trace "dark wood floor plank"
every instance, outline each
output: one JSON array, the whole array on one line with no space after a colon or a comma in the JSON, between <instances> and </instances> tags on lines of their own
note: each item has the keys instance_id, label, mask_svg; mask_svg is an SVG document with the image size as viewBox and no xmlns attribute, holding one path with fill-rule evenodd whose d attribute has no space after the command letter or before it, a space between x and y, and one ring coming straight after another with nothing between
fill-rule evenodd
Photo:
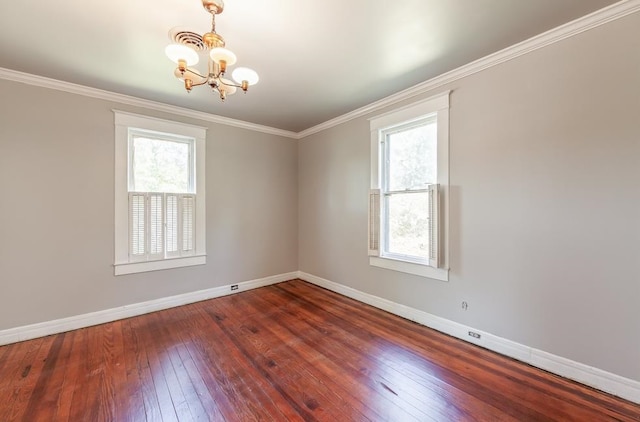
<instances>
[{"instance_id":1,"label":"dark wood floor plank","mask_svg":"<svg viewBox=\"0 0 640 422\"><path fill-rule=\"evenodd\" d=\"M105 346L105 332L111 329L109 323L98 327L90 327L83 330L86 336L86 348L83 352L84 364L82 370L83 380L80 388L76 389L74 393L73 401L71 409L71 420L80 420L103 421L113 420L114 416L112 410L113 403L108 402L109 397L105 392L105 384L111 382L112 374L106 372L106 363L103 358L103 349Z\"/></svg>"},{"instance_id":2,"label":"dark wood floor plank","mask_svg":"<svg viewBox=\"0 0 640 422\"><path fill-rule=\"evenodd\" d=\"M138 360L141 352L138 342L131 328L131 322L129 318L121 321L121 327L120 334L115 342L122 350L123 358L122 365L124 373L124 378L118 384L117 390L121 393L120 405L118 414L119 420L131 422L143 421L146 420L144 397L143 393L144 389L143 382L138 364Z\"/></svg>"},{"instance_id":3,"label":"dark wood floor plank","mask_svg":"<svg viewBox=\"0 0 640 422\"><path fill-rule=\"evenodd\" d=\"M311 366L303 364L309 356L300 357L293 347L300 351L298 342L292 347L279 339L267 327L262 325L253 315L245 317L248 309L242 301L242 297L238 296L227 306L220 306L216 311L223 312L234 322L225 327L230 337L236 339L238 346L249 360L260 373L269 378L273 386L282 389L285 384L291 392L287 395L301 408L306 407L307 412L319 419L346 417L351 415L359 420L368 419L356 409L352 408L343 400L335 396L337 387L331 379L321 379ZM219 302L214 305L224 305Z\"/></svg>"},{"instance_id":4,"label":"dark wood floor plank","mask_svg":"<svg viewBox=\"0 0 640 422\"><path fill-rule=\"evenodd\" d=\"M121 396L120 390L116 389L116 385L121 387L122 377L122 348L116 349L115 333L120 330L121 321L112 322L104 325L99 330L101 334L100 339L99 359L102 364L102 370L100 378L100 387L99 396L100 407L103 412L99 419L110 421L120 419L119 409L122 405L119 399Z\"/></svg>"},{"instance_id":5,"label":"dark wood floor plank","mask_svg":"<svg viewBox=\"0 0 640 422\"><path fill-rule=\"evenodd\" d=\"M516 420L498 412L494 409L486 406L480 408L471 406L477 399L458 390L438 388L437 384L431 382L425 385L418 383L394 366L387 365L387 360L380 358L384 351L376 349L374 345L370 347L357 347L358 339L340 330L325 319L307 309L300 302L297 308L287 307L285 312L290 312L314 330L324 335L321 341L309 344L322 351L329 357L329 361L338 363L342 372L346 372L360 385L367 385L383 393L378 396L368 394L369 402L375 405L382 403L389 395L402 397L407 403L442 420L460 420L471 417L471 409L473 409L474 415L484 420ZM272 290L268 292L262 292L255 300L264 300L277 307L278 301L277 291ZM292 330L296 327L290 323L286 326L291 330L293 335L299 338L308 338L308 330L300 329Z\"/></svg>"},{"instance_id":6,"label":"dark wood floor plank","mask_svg":"<svg viewBox=\"0 0 640 422\"><path fill-rule=\"evenodd\" d=\"M56 334L54 342L47 358L46 364L43 368L40 376L32 394L26 411L22 418L25 420L53 420L62 401L61 401L66 371L70 361L75 332Z\"/></svg>"},{"instance_id":7,"label":"dark wood floor plank","mask_svg":"<svg viewBox=\"0 0 640 422\"><path fill-rule=\"evenodd\" d=\"M369 317L371 324L359 325L355 331L385 337L390 332L399 333L398 340L405 350L420 351L430 359L421 359L411 369L430 368L433 362L445 362L437 376L455 386L455 378L464 373L471 384L474 379L488 376L495 381L492 390L483 395L483 400L490 404L492 397L499 397L505 411L513 411L515 406L526 413L518 416L539 419L546 417L538 411L547 408L553 409L553 417L565 420L587 420L597 414L599 418L609 418L630 417L635 421L639 416L635 405L629 414L623 405L619 410L611 412L607 410L612 396L604 394L591 395L592 390L576 383L518 362L506 357L484 350L465 342L436 332L374 308L364 308L357 302L329 291L324 291L301 281L277 285L288 291L300 290L303 300L309 302L312 307L332 313L339 320L357 322L353 315L363 314ZM533 414L527 415L523 406L530 406ZM412 359L415 357L402 352L402 359ZM409 332L418 332L422 337L417 340ZM573 406L567 406L567 401L573 402ZM507 393L508 398L499 396Z\"/></svg>"},{"instance_id":8,"label":"dark wood floor plank","mask_svg":"<svg viewBox=\"0 0 640 422\"><path fill-rule=\"evenodd\" d=\"M76 351L78 360L74 362L76 378L71 395L71 402L68 407L69 420L86 420L89 416L90 409L89 399L95 379L93 368L90 367L90 358L89 360L91 333L95 331L92 331L92 327L81 329L76 331L74 350ZM69 370L69 376L73 376L71 370Z\"/></svg>"},{"instance_id":9,"label":"dark wood floor plank","mask_svg":"<svg viewBox=\"0 0 640 422\"><path fill-rule=\"evenodd\" d=\"M198 324L197 319L200 315L196 308L198 304L179 308L183 313L179 330L179 334L182 340L182 344L178 346L178 352L182 358L186 369L203 406L210 420L223 421L234 414L234 407L216 379L221 377L217 376L218 368L206 360L205 353L201 353L197 345L203 345L210 341L216 341L214 337L209 337L209 331Z\"/></svg>"},{"instance_id":10,"label":"dark wood floor plank","mask_svg":"<svg viewBox=\"0 0 640 422\"><path fill-rule=\"evenodd\" d=\"M206 344L197 344L201 349L206 348L205 354L209 362L216 361L217 370L223 372L226 376L221 378L221 385L229 397L233 401L236 415L230 415L231 420L235 417L239 420L259 420L261 414L265 414L276 421L288 412L289 403L283 399L282 394L268 394L275 392L270 381L257 371L254 365L248 361L242 350L238 348L234 338L230 336L223 328L223 322L228 318L216 309L216 303L212 301L204 304L199 309L204 323L208 325L215 340ZM256 404L263 406L262 411ZM231 374L231 379L227 378Z\"/></svg>"},{"instance_id":11,"label":"dark wood floor plank","mask_svg":"<svg viewBox=\"0 0 640 422\"><path fill-rule=\"evenodd\" d=\"M31 369L31 362L32 356L41 346L44 339L40 338L29 341L26 341L1 347L6 351L3 357L2 373L4 376L0 378L0 402L8 403L11 399L17 386L16 380L26 377ZM8 417L7 414L3 414L2 410L8 411L7 407L3 407L0 411L0 416Z\"/></svg>"},{"instance_id":12,"label":"dark wood floor plank","mask_svg":"<svg viewBox=\"0 0 640 422\"><path fill-rule=\"evenodd\" d=\"M412 361L412 370L416 371L437 372L439 378L454 386L460 386L461 382L473 388L474 393L484 401L500 408L518 418L542 420L546 416L539 410L548 407L554 408L554 415L565 420L573 419L578 420L589 416L589 412L584 410L582 406L566 407L566 400L545 394L531 394L531 380L527 378L523 379L513 375L506 364L510 359L494 354L477 354L475 348L456 339L439 337L437 344L430 342L412 342L406 331L407 327L401 327L392 323L396 317L391 316L383 311L376 311L379 317L367 333L382 337L391 329L403 335L399 338L402 348L396 350L400 359ZM355 317L361 310L354 301L348 301L330 294L307 299L320 309L328 309L340 320L347 319L357 324L363 324ZM424 356L430 356L434 361L447 362L439 368L433 366ZM474 382L486 374L493 374L480 385ZM448 360L454 350L464 350L468 352L458 352L455 360ZM426 353L419 357L413 352L421 350ZM492 366L487 363L496 359L498 363ZM451 341L450 346L443 346L443 342ZM509 394L509 400L505 399L502 394ZM564 415L562 409L570 409ZM426 328L412 324L422 330ZM484 387L490 381L490 388ZM358 330L363 326L357 326Z\"/></svg>"},{"instance_id":13,"label":"dark wood floor plank","mask_svg":"<svg viewBox=\"0 0 640 422\"><path fill-rule=\"evenodd\" d=\"M136 420L133 416L136 412L135 408L142 408L142 404L139 400L139 396L134 392L131 395L128 388L128 377L126 360L129 356L125 347L125 341L123 333L128 321L123 320L110 323L109 336L105 338L103 350L103 358L105 362L105 372L113 375L108 377L105 386L106 400L111 403L114 416L114 420L121 421Z\"/></svg>"},{"instance_id":14,"label":"dark wood floor plank","mask_svg":"<svg viewBox=\"0 0 640 422\"><path fill-rule=\"evenodd\" d=\"M182 327L181 323L182 311L178 309L172 309L167 312L156 313L156 315L161 321L165 335L171 338L173 344L168 350L168 354L174 376L173 381L177 387L181 390L180 397L185 403L189 412L191 420L197 421L207 419L206 411L190 377L183 360L184 354L180 354L180 349L183 343L180 333ZM179 419L183 419L179 414Z\"/></svg>"},{"instance_id":15,"label":"dark wood floor plank","mask_svg":"<svg viewBox=\"0 0 640 422\"><path fill-rule=\"evenodd\" d=\"M294 280L251 291L62 334L0 347L0 421L183 421L202 420L223 421L435 421L640 421L640 406L597 391L499 355L299 280Z\"/></svg>"},{"instance_id":16,"label":"dark wood floor plank","mask_svg":"<svg viewBox=\"0 0 640 422\"><path fill-rule=\"evenodd\" d=\"M128 324L127 333L129 333L128 342L130 343L129 352L135 354L135 372L132 365L132 371L129 380L130 384L128 389L131 395L131 390L137 390L141 396L144 410L147 421L162 421L162 416L160 410L160 406L153 381L147 353L147 349L141 336L147 328L145 324L146 319L138 318L131 318L127 320Z\"/></svg>"},{"instance_id":17,"label":"dark wood floor plank","mask_svg":"<svg viewBox=\"0 0 640 422\"><path fill-rule=\"evenodd\" d=\"M377 350L369 350L368 353L387 359L390 365L398 367L398 362L408 362L412 364L403 366L411 373L403 373L408 377L416 377L420 380L428 380L432 378L436 383L442 383L458 387L465 385L472 388L476 396L487 403L491 403L497 406L507 402L501 399L500 394L503 389L490 390L475 380L479 379L473 374L465 373L465 369L475 369L476 365L469 365L467 360L459 359L445 365L438 365L416 354L416 348L422 344L409 344L404 336L400 336L395 343L390 343L384 335L389 332L397 332L402 330L396 323L384 328L388 321L379 321L367 330L362 328L367 327L368 321L357 318L359 309L350 309L349 304L340 302L325 306L334 316L335 323L342 325L344 332L351 332L364 346L369 342L378 345ZM539 419L544 417L535 410L516 402L509 402L509 406L505 406L502 410L509 413L517 419ZM323 297L316 299L321 305L309 301L308 306L319 306L316 311L324 309L322 304L327 298ZM451 354L446 352L438 351L442 353L434 360L446 362ZM437 349L430 347L429 356L433 356ZM398 317L387 315L387 319L394 321ZM504 379L499 377L500 383Z\"/></svg>"},{"instance_id":18,"label":"dark wood floor plank","mask_svg":"<svg viewBox=\"0 0 640 422\"><path fill-rule=\"evenodd\" d=\"M189 349L183 344L176 347L183 364L184 370L192 385L193 391L192 399L200 401L200 406L202 410L197 417L198 420L225 420L216 403L191 355Z\"/></svg>"},{"instance_id":19,"label":"dark wood floor plank","mask_svg":"<svg viewBox=\"0 0 640 422\"><path fill-rule=\"evenodd\" d=\"M358 337L358 333L351 329L344 330L336 325L329 323L330 319L318 320L316 313L303 307L299 310L306 321L312 321L317 325L317 329L330 332L337 342L343 346L343 350L357 366L363 368L375 378L379 377L389 387L395 392L405 391L409 395L422 401L422 405L430 409L439 404L445 413L444 418L454 420L463 418L473 410L473 414L477 416L479 409L486 420L510 420L506 415L495 412L494 408L487 406L477 408L472 405L479 400L441 381L430 373L416 373L415 369L406 364L403 356L397 354L403 350L392 344L383 343L378 340L362 339Z\"/></svg>"},{"instance_id":20,"label":"dark wood floor plank","mask_svg":"<svg viewBox=\"0 0 640 422\"><path fill-rule=\"evenodd\" d=\"M177 363L174 362L181 360L177 352L176 346L180 341L175 335L168 330L162 318L162 314L171 314L175 313L175 309L171 309L163 313L155 313L151 316L155 319L157 326L156 336L163 338L164 347L158 351L159 363L163 373L167 388L169 392L178 420L195 420L195 416L192 412L182 386L179 380L179 375L176 369Z\"/></svg>"},{"instance_id":21,"label":"dark wood floor plank","mask_svg":"<svg viewBox=\"0 0 640 422\"><path fill-rule=\"evenodd\" d=\"M0 344L0 373L2 373L3 369L9 360L10 356L17 353L18 348L11 347L7 346L1 346ZM2 387L2 382L0 379L0 390Z\"/></svg>"},{"instance_id":22,"label":"dark wood floor plank","mask_svg":"<svg viewBox=\"0 0 640 422\"><path fill-rule=\"evenodd\" d=\"M57 400L56 411L53 420L59 420L64 421L70 419L70 410L73 397L77 385L77 381L80 376L80 369L83 358L81 354L82 349L81 345L85 338L82 336L83 330L72 331L67 338L68 343L68 359L65 366L58 369L64 373L61 386L61 390Z\"/></svg>"},{"instance_id":23,"label":"dark wood floor plank","mask_svg":"<svg viewBox=\"0 0 640 422\"><path fill-rule=\"evenodd\" d=\"M28 405L46 362L47 357L55 339L55 336L50 336L43 338L39 343L38 347L30 350L21 363L18 369L19 375L11 395L5 405L10 409L5 414L7 419L0 419L4 421L12 421L23 420L22 416L28 411ZM0 410L0 415L4 414Z\"/></svg>"},{"instance_id":24,"label":"dark wood floor plank","mask_svg":"<svg viewBox=\"0 0 640 422\"><path fill-rule=\"evenodd\" d=\"M326 333L315 331L308 320L301 318L301 314L296 312L288 313L283 309L271 314L268 319L270 330L279 342L284 342L292 337L301 340L291 347L313 363L311 370L316 369L315 376L328 386L333 392L340 392L341 396L354 408L361 407L366 417L375 420L387 419L420 420L429 420L431 411L423 412L409 400L405 400L392 391L374 382L369 382L368 377L363 375L362 367L358 370L349 367L349 356L342 354L341 345L333 342L331 337ZM254 303L255 309L263 308L262 303L278 306L281 304L264 301L262 297L252 294L244 296ZM341 384L336 384L336 380L342 380ZM363 404L362 397L368 398ZM345 372L349 373L350 377L345 377ZM267 289L262 294L269 294Z\"/></svg>"},{"instance_id":25,"label":"dark wood floor plank","mask_svg":"<svg viewBox=\"0 0 640 422\"><path fill-rule=\"evenodd\" d=\"M181 334L185 347L215 404L223 419L232 421L237 414L251 421L251 415L247 413L242 395L232 380L237 378L237 374L232 372L234 365L226 353L220 354L217 349L225 345L212 346L214 342L219 344L220 333L216 333L216 327L211 322L207 315L203 313L198 304L187 307L189 311L190 329L182 330Z\"/></svg>"},{"instance_id":26,"label":"dark wood floor plank","mask_svg":"<svg viewBox=\"0 0 640 422\"><path fill-rule=\"evenodd\" d=\"M132 319L132 329L137 330L145 347L146 355L153 384L157 398L157 402L162 421L179 421L162 365L161 360L164 349L171 346L160 334L161 329L158 325L154 314L150 314L145 320L146 323L144 328L138 328L138 324L142 320L135 318Z\"/></svg>"}]
</instances>

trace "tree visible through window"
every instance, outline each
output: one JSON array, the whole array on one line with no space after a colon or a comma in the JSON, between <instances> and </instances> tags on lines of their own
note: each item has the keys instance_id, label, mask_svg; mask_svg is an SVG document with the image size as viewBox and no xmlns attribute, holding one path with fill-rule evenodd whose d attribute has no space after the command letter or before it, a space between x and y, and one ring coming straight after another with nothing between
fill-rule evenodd
<instances>
[{"instance_id":1,"label":"tree visible through window","mask_svg":"<svg viewBox=\"0 0 640 422\"><path fill-rule=\"evenodd\" d=\"M143 192L159 192L192 193L190 169L191 169L190 160L192 146L190 142L155 139L142 135L133 135L132 140L132 152L133 172L132 176L133 190Z\"/></svg>"}]
</instances>

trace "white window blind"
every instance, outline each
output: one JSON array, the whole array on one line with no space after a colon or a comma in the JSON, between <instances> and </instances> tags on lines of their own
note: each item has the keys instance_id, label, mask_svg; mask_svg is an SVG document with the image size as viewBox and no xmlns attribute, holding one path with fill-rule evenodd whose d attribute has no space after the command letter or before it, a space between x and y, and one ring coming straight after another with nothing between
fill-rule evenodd
<instances>
[{"instance_id":1,"label":"white window blind","mask_svg":"<svg viewBox=\"0 0 640 422\"><path fill-rule=\"evenodd\" d=\"M182 207L182 211L181 215L182 219L182 239L181 250L183 255L188 255L193 254L194 248L194 221L195 199L193 196L182 195L181 199Z\"/></svg>"},{"instance_id":2,"label":"white window blind","mask_svg":"<svg viewBox=\"0 0 640 422\"><path fill-rule=\"evenodd\" d=\"M149 258L162 258L164 254L164 217L163 194L153 193L148 194L149 211L148 215L149 219L149 248L148 252Z\"/></svg>"},{"instance_id":3,"label":"white window blind","mask_svg":"<svg viewBox=\"0 0 640 422\"><path fill-rule=\"evenodd\" d=\"M145 256L146 248L146 198L144 194L138 194L132 193L129 195L130 237L130 254L132 259Z\"/></svg>"},{"instance_id":4,"label":"white window blind","mask_svg":"<svg viewBox=\"0 0 640 422\"><path fill-rule=\"evenodd\" d=\"M178 246L178 195L168 194L166 198L166 247L167 255L172 256L177 256L179 251Z\"/></svg>"},{"instance_id":5,"label":"white window blind","mask_svg":"<svg viewBox=\"0 0 640 422\"><path fill-rule=\"evenodd\" d=\"M428 190L429 196L429 208L428 217L429 221L428 225L429 229L429 265L436 268L440 267L440 255L439 251L440 247L439 236L439 185L435 184L430 185Z\"/></svg>"},{"instance_id":6,"label":"white window blind","mask_svg":"<svg viewBox=\"0 0 640 422\"><path fill-rule=\"evenodd\" d=\"M195 205L195 195L189 194L129 192L130 220L130 260L135 261L153 260L194 255L195 223L194 213Z\"/></svg>"},{"instance_id":7,"label":"white window blind","mask_svg":"<svg viewBox=\"0 0 640 422\"><path fill-rule=\"evenodd\" d=\"M380 256L380 189L371 189L369 195L369 234L368 238L369 242L369 256Z\"/></svg>"}]
</instances>

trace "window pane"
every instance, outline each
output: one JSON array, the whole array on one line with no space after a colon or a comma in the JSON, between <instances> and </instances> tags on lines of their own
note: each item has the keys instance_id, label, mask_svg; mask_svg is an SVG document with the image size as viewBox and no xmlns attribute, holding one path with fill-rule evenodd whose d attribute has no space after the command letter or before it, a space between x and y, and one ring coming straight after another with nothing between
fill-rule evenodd
<instances>
[{"instance_id":1,"label":"window pane","mask_svg":"<svg viewBox=\"0 0 640 422\"><path fill-rule=\"evenodd\" d=\"M387 176L388 190L393 191L411 189L424 189L426 184L437 184L437 147L436 122L432 121L423 125L388 134L386 140L388 144L387 149L388 171Z\"/></svg>"},{"instance_id":2,"label":"window pane","mask_svg":"<svg viewBox=\"0 0 640 422\"><path fill-rule=\"evenodd\" d=\"M139 137L133 137L133 190L139 192L157 192L190 193L190 166L189 153L190 147L189 143Z\"/></svg>"},{"instance_id":3,"label":"window pane","mask_svg":"<svg viewBox=\"0 0 640 422\"><path fill-rule=\"evenodd\" d=\"M387 237L388 235L387 253L406 255L421 258L428 259L429 253L428 192L420 192L418 193L403 193L390 195L386 197Z\"/></svg>"}]
</instances>

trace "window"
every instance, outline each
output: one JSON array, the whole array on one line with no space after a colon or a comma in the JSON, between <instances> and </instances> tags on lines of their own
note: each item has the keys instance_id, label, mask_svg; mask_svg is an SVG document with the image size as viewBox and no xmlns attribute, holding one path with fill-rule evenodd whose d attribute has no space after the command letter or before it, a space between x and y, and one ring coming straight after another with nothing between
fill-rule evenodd
<instances>
[{"instance_id":1,"label":"window","mask_svg":"<svg viewBox=\"0 0 640 422\"><path fill-rule=\"evenodd\" d=\"M205 244L205 209L204 168L206 130L199 127L116 111L114 111L116 128L116 172L115 201L116 225L115 275L203 264L206 263Z\"/></svg>"},{"instance_id":2,"label":"window","mask_svg":"<svg viewBox=\"0 0 640 422\"><path fill-rule=\"evenodd\" d=\"M129 198L129 240L130 246L129 257L130 261L146 261L193 255L194 251L193 240L195 236L194 216L195 194L193 150L195 141L193 138L184 138L159 134L135 129L129 129L129 165L128 176Z\"/></svg>"},{"instance_id":3,"label":"window","mask_svg":"<svg viewBox=\"0 0 640 422\"><path fill-rule=\"evenodd\" d=\"M371 186L369 210L369 252L371 265L442 280L448 280L448 223L447 219L448 203L448 122L449 92L396 111L371 119Z\"/></svg>"}]
</instances>

